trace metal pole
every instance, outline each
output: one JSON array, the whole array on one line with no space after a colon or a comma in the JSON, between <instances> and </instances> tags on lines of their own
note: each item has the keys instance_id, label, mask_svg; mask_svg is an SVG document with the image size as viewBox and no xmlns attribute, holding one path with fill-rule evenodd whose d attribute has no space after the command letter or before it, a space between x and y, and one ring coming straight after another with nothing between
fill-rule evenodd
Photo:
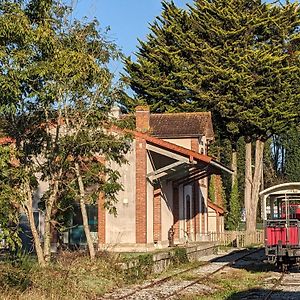
<instances>
[{"instance_id":1,"label":"metal pole","mask_svg":"<svg viewBox=\"0 0 300 300\"><path fill-rule=\"evenodd\" d=\"M285 192L285 196L286 212L286 245L288 244L289 240L289 226L290 228L289 224L290 226L289 221L289 201L287 196Z\"/></svg>"}]
</instances>

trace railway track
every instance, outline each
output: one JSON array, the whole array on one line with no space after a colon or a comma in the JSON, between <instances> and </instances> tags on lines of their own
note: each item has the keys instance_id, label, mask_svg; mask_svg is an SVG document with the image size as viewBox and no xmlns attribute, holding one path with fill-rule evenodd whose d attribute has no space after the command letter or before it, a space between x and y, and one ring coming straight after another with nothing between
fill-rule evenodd
<instances>
[{"instance_id":1,"label":"railway track","mask_svg":"<svg viewBox=\"0 0 300 300\"><path fill-rule=\"evenodd\" d=\"M189 288L197 284L202 283L205 279L205 281L217 273L223 270L224 268L229 267L235 264L239 261L262 250L263 249L256 249L240 256L231 261L226 263L212 271L202 276L186 285L177 290L171 294L170 294L165 297L161 298L161 299L165 300L166 299L170 299L176 296L179 296L180 293L188 288ZM213 263L214 262L210 263L213 264Z\"/></svg>"},{"instance_id":2,"label":"railway track","mask_svg":"<svg viewBox=\"0 0 300 300\"><path fill-rule=\"evenodd\" d=\"M290 300L295 299L299 299L300 293L299 295L300 278L299 269L298 272L286 273L282 273L280 276L275 282L268 292L264 297L260 298L264 300L279 299L288 299Z\"/></svg>"},{"instance_id":3,"label":"railway track","mask_svg":"<svg viewBox=\"0 0 300 300\"><path fill-rule=\"evenodd\" d=\"M152 281L149 283L141 287L137 288L130 292L126 294L113 299L119 300L124 299L128 299L128 297L132 296L140 291L148 289L158 285L164 284L163 283L168 281L175 277L193 270L199 268L199 266L195 266L197 267L192 267L181 271L171 275L164 277L164 278ZM209 263L209 262L205 262L202 266L210 264ZM109 298L103 298L106 299L111 299Z\"/></svg>"},{"instance_id":4,"label":"railway track","mask_svg":"<svg viewBox=\"0 0 300 300\"><path fill-rule=\"evenodd\" d=\"M269 292L267 294L263 299L263 300L267 300L271 299L272 295L272 293L273 295L275 291L276 292L278 287L279 287L285 275L283 272L280 277L279 277L271 288Z\"/></svg>"},{"instance_id":5,"label":"railway track","mask_svg":"<svg viewBox=\"0 0 300 300\"><path fill-rule=\"evenodd\" d=\"M263 249L256 249L250 251L246 250L241 253L232 253L227 255L205 263L203 265L186 269L171 275L158 280L156 280L147 284L119 295L111 294L106 296L100 299L112 299L116 300L127 299L169 299L173 298L177 296L186 289L190 288L206 280L222 270L226 267L231 266L235 264L239 261L244 259L262 250ZM181 284L178 286L173 284L167 288L164 289L163 284L168 283L173 279L181 275L191 273L189 272L194 272L195 275L197 275L197 279ZM163 289L159 291L159 289Z\"/></svg>"}]
</instances>

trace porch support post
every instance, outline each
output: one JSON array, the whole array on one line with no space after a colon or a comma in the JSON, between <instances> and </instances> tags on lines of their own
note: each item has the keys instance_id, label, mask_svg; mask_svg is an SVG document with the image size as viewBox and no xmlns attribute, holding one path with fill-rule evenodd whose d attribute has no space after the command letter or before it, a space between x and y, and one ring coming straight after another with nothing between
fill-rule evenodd
<instances>
[{"instance_id":1,"label":"porch support post","mask_svg":"<svg viewBox=\"0 0 300 300\"><path fill-rule=\"evenodd\" d=\"M204 234L205 234L205 211L206 209L205 204L204 197L203 194L200 198L201 204L201 224L202 222L201 227L201 233Z\"/></svg>"},{"instance_id":2,"label":"porch support post","mask_svg":"<svg viewBox=\"0 0 300 300\"><path fill-rule=\"evenodd\" d=\"M178 241L180 236L179 233L179 190L178 186L174 186L173 189L173 207L174 223L173 227L174 231L174 239Z\"/></svg>"},{"instance_id":3,"label":"porch support post","mask_svg":"<svg viewBox=\"0 0 300 300\"><path fill-rule=\"evenodd\" d=\"M199 189L199 178L198 180L196 176L196 179L193 185L193 200L194 206L193 204L194 210L193 218L194 224L195 239L196 241L201 231L200 228L200 200L201 200L199 196L200 196ZM198 138L195 138L191 140L191 150L196 151L194 152L199 152L199 142Z\"/></svg>"},{"instance_id":4,"label":"porch support post","mask_svg":"<svg viewBox=\"0 0 300 300\"><path fill-rule=\"evenodd\" d=\"M220 214L217 210L216 213L216 231L218 235L220 232Z\"/></svg>"},{"instance_id":5,"label":"porch support post","mask_svg":"<svg viewBox=\"0 0 300 300\"><path fill-rule=\"evenodd\" d=\"M154 207L153 218L153 237L155 242L161 242L161 189L159 188L155 190L154 191L154 199L153 203Z\"/></svg>"},{"instance_id":6,"label":"porch support post","mask_svg":"<svg viewBox=\"0 0 300 300\"><path fill-rule=\"evenodd\" d=\"M195 226L195 238L196 242L200 233L200 207L199 190L199 181L195 181L193 189L194 189L193 196L194 194L195 212L194 222Z\"/></svg>"}]
</instances>

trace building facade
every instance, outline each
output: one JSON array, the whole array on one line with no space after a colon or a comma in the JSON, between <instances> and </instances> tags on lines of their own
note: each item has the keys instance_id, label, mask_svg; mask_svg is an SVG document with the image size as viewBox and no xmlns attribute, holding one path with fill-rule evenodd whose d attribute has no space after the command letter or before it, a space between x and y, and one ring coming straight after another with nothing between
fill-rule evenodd
<instances>
[{"instance_id":1,"label":"building facade","mask_svg":"<svg viewBox=\"0 0 300 300\"><path fill-rule=\"evenodd\" d=\"M113 165L112 168L117 168L121 176L120 181L124 188L118 195L117 216L110 215L103 207L104 199L100 195L98 206L98 244L100 249L119 250L138 250L145 251L157 248L166 247L171 243L180 244L190 242L202 241L210 231L219 232L223 231L224 225L223 216L224 212L220 203L212 203L208 198L208 181L211 174L221 175L221 171L232 172L207 154L208 146L214 137L211 116L208 112L188 113L151 114L148 107L139 106L136 110L136 130L132 132L134 137L131 148L127 156L128 163L121 166ZM123 117L117 112L115 117Z\"/></svg>"}]
</instances>

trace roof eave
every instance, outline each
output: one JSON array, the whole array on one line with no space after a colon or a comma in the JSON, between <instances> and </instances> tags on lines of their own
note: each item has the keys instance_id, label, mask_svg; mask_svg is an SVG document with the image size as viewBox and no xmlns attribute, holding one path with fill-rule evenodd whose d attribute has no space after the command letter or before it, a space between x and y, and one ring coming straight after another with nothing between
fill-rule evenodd
<instances>
[{"instance_id":1,"label":"roof eave","mask_svg":"<svg viewBox=\"0 0 300 300\"><path fill-rule=\"evenodd\" d=\"M223 171L228 172L226 173L232 174L235 172L221 163L213 159L210 162L210 163L212 166L222 170Z\"/></svg>"}]
</instances>

